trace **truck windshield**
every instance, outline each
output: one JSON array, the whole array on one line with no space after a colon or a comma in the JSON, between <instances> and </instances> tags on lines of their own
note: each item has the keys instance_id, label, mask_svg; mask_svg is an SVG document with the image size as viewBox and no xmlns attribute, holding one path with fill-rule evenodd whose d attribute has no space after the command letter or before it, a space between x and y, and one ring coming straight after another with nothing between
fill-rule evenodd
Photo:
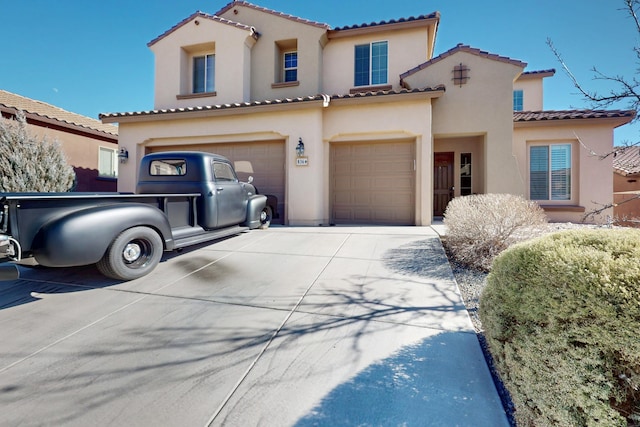
<instances>
[{"instance_id":1,"label":"truck windshield","mask_svg":"<svg viewBox=\"0 0 640 427\"><path fill-rule=\"evenodd\" d=\"M177 159L175 160L164 159L162 160L153 160L150 164L150 175L155 176L174 176L179 175L181 176L186 175L186 161Z\"/></svg>"}]
</instances>

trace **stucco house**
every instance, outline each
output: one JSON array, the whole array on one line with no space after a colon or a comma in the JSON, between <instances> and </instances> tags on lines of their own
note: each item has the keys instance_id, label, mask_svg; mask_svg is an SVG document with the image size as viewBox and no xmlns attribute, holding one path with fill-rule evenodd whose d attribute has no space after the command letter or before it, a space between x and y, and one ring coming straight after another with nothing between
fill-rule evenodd
<instances>
[{"instance_id":1,"label":"stucco house","mask_svg":"<svg viewBox=\"0 0 640 427\"><path fill-rule=\"evenodd\" d=\"M101 114L104 123L119 123L119 145L129 153L129 161L120 167L119 191L134 191L138 160L146 153L164 150L205 150L225 155L237 163L241 171L253 175L260 191L277 195L282 223L293 225L348 224L395 224L428 225L443 212L451 197L480 193L510 193L523 195L541 204L552 220L578 220L597 203L611 203L613 183L611 159L602 161L591 153L607 152L613 147L613 129L632 120L634 111L543 111L543 79L554 75L554 70L526 71L524 62L461 44L437 55L434 48L441 17L438 12L415 17L338 28L272 10L243 1L233 1L212 15L197 11L148 43L155 56L155 101L154 110Z\"/></svg>"},{"instance_id":2,"label":"stucco house","mask_svg":"<svg viewBox=\"0 0 640 427\"><path fill-rule=\"evenodd\" d=\"M76 183L74 191L113 191L117 190L118 144L118 127L110 124L104 124L98 120L64 110L56 106L6 91L0 89L0 114L6 118L15 118L17 111L24 111L28 127L31 133L40 138L46 138L50 142L56 141L60 144L69 164L73 167L76 174Z\"/></svg>"},{"instance_id":3,"label":"stucco house","mask_svg":"<svg viewBox=\"0 0 640 427\"><path fill-rule=\"evenodd\" d=\"M632 225L636 227L640 227L640 209L640 149L637 147L630 147L623 150L616 155L613 160L614 172L614 215L617 220L625 224Z\"/></svg>"}]
</instances>

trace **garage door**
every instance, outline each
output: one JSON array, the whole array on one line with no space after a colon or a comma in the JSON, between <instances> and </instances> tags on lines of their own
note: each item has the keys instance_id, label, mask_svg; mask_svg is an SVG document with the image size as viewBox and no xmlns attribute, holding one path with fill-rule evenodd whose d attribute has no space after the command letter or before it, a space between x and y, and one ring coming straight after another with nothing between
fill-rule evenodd
<instances>
[{"instance_id":1,"label":"garage door","mask_svg":"<svg viewBox=\"0 0 640 427\"><path fill-rule=\"evenodd\" d=\"M415 173L414 169L415 143L409 142L383 143L337 143L331 145L331 199L332 221L337 224L380 224L415 225Z\"/></svg>"},{"instance_id":2,"label":"garage door","mask_svg":"<svg viewBox=\"0 0 640 427\"><path fill-rule=\"evenodd\" d=\"M272 194L278 198L278 210L279 218L273 220L272 223L283 223L284 219L285 205L285 148L284 141L270 141L266 142L253 142L187 145L164 147L149 147L148 152L181 150L210 152L225 156L234 163L240 180L246 181L250 175L254 177L254 184L262 194Z\"/></svg>"}]
</instances>

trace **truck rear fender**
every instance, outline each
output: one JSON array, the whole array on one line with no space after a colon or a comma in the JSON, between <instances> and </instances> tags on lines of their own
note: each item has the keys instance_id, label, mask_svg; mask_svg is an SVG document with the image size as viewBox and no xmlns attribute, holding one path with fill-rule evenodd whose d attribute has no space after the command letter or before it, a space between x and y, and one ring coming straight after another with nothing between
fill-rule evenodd
<instances>
[{"instance_id":1,"label":"truck rear fender","mask_svg":"<svg viewBox=\"0 0 640 427\"><path fill-rule=\"evenodd\" d=\"M136 203L123 203L123 204L99 206L77 211L46 223L38 232L33 242L34 256L39 264L51 267L65 267L87 265L96 263L102 258L112 241L125 230L135 226L147 226L157 231L163 241L166 250L173 250L174 244L170 225L166 216L162 211L154 206Z\"/></svg>"},{"instance_id":2,"label":"truck rear fender","mask_svg":"<svg viewBox=\"0 0 640 427\"><path fill-rule=\"evenodd\" d=\"M244 225L252 229L258 228L261 224L260 219L260 214L266 205L267 199L266 195L259 194L255 194L248 199L247 206L247 217L246 221Z\"/></svg>"}]
</instances>

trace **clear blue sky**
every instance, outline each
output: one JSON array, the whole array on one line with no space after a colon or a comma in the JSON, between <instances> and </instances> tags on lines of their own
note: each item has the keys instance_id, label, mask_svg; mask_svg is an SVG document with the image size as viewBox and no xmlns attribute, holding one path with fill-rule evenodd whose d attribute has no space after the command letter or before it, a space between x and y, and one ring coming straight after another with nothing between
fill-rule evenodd
<instances>
[{"instance_id":1,"label":"clear blue sky","mask_svg":"<svg viewBox=\"0 0 640 427\"><path fill-rule=\"evenodd\" d=\"M0 89L53 104L70 111L97 118L99 113L149 110L153 108L153 55L145 44L197 10L213 14L229 2L222 0L0 0L0 17L3 41L0 57ZM420 15L440 11L441 21L437 37L436 54L442 53L459 43L527 62L529 71L556 68L556 76L545 79L545 109L589 108L562 70L546 43L550 37L576 76L585 86L607 92L607 87L599 86L590 69L595 66L606 74L633 77L639 67L632 49L639 41L633 22L623 10L622 0L334 0L253 0L254 4L338 27ZM640 140L640 123L616 130L616 142ZM628 108L623 104L610 108Z\"/></svg>"}]
</instances>

